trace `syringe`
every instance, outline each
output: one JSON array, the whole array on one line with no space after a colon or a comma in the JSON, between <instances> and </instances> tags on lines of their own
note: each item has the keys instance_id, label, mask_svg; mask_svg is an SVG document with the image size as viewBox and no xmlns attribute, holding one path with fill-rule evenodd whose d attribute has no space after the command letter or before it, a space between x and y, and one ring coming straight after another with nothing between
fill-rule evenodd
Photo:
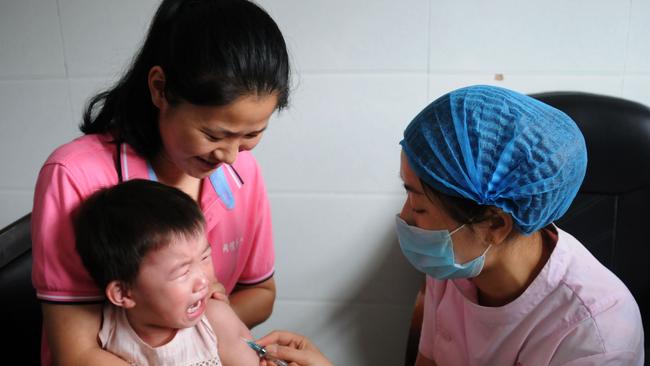
<instances>
[{"instance_id":1,"label":"syringe","mask_svg":"<svg viewBox=\"0 0 650 366\"><path fill-rule=\"evenodd\" d=\"M250 340L243 338L241 338L245 343L257 353L260 358L264 358L275 363L278 366L288 366L288 364L284 361L268 355L267 350L262 346Z\"/></svg>"}]
</instances>

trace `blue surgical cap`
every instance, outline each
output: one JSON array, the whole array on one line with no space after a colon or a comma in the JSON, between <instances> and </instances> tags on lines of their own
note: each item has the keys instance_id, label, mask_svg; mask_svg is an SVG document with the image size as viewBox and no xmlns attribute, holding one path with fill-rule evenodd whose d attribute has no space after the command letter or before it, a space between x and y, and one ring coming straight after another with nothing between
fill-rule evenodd
<instances>
[{"instance_id":1,"label":"blue surgical cap","mask_svg":"<svg viewBox=\"0 0 650 366\"><path fill-rule=\"evenodd\" d=\"M434 101L416 116L404 132L404 138L400 143L411 167L419 178L436 190L448 195L469 199L481 205L495 206L510 214L518 228L526 235L542 228L562 216L566 211L577 193L586 172L587 155L583 136L573 120L561 111L525 95L502 88L490 86L472 86L453 91Z\"/></svg>"}]
</instances>

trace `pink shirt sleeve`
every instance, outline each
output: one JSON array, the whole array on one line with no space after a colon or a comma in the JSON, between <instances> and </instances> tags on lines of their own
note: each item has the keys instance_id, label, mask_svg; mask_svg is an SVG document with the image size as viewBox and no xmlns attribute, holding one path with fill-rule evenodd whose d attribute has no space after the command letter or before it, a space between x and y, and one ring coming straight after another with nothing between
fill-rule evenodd
<instances>
[{"instance_id":1,"label":"pink shirt sleeve","mask_svg":"<svg viewBox=\"0 0 650 366\"><path fill-rule=\"evenodd\" d=\"M241 274L237 282L240 284L255 284L269 279L274 273L275 254L272 231L272 225L270 205L268 199L264 182L258 164L254 162L256 171L253 189L251 193L255 199L252 202L252 207L248 211L248 216L252 247Z\"/></svg>"},{"instance_id":2,"label":"pink shirt sleeve","mask_svg":"<svg viewBox=\"0 0 650 366\"><path fill-rule=\"evenodd\" d=\"M434 338L436 325L435 320L435 313L437 304L435 304L434 295L435 287L432 279L427 276L426 281L426 287L424 296L423 313L423 319L419 347L419 352L428 359L433 360L434 343Z\"/></svg>"},{"instance_id":3,"label":"pink shirt sleeve","mask_svg":"<svg viewBox=\"0 0 650 366\"><path fill-rule=\"evenodd\" d=\"M74 233L72 221L72 214L80 202L86 195L72 178L64 166L50 163L43 166L40 172L35 190L32 218L33 263L32 278L39 299L47 301L60 302L90 302L102 300L104 295L96 286L84 267L76 251Z\"/></svg>"}]
</instances>

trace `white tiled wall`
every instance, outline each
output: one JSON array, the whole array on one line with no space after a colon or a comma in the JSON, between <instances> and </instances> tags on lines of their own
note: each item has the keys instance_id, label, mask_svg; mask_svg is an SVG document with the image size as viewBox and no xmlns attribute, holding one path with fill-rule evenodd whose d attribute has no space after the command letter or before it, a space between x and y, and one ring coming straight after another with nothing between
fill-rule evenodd
<instances>
[{"instance_id":1,"label":"white tiled wall","mask_svg":"<svg viewBox=\"0 0 650 366\"><path fill-rule=\"evenodd\" d=\"M1 0L0 5L0 77L9 79L24 78L31 79L54 78L65 79L64 56L57 5L57 1L29 0Z\"/></svg>"},{"instance_id":2,"label":"white tiled wall","mask_svg":"<svg viewBox=\"0 0 650 366\"><path fill-rule=\"evenodd\" d=\"M426 73L416 74L379 73L375 74L303 74L294 94L289 109L283 111L273 119L269 130L255 153L265 170L265 177L271 192L316 192L320 194L361 192L397 192L400 188L398 177L400 148L398 142L405 122L413 117L414 113L426 105L427 85Z\"/></svg>"},{"instance_id":3,"label":"white tiled wall","mask_svg":"<svg viewBox=\"0 0 650 366\"><path fill-rule=\"evenodd\" d=\"M144 37L150 18L154 15L158 0L114 0L110 1L86 0L57 0L59 11L59 20L63 41L67 76L72 79L81 77L116 76L126 67L127 63L135 53Z\"/></svg>"},{"instance_id":4,"label":"white tiled wall","mask_svg":"<svg viewBox=\"0 0 650 366\"><path fill-rule=\"evenodd\" d=\"M646 0L632 0L630 15L628 44L627 55L628 55L626 71L646 74L650 73L650 42L648 42L648 36L650 33L650 23L647 18L650 14L650 2Z\"/></svg>"},{"instance_id":5,"label":"white tiled wall","mask_svg":"<svg viewBox=\"0 0 650 366\"><path fill-rule=\"evenodd\" d=\"M359 73L397 71L409 71L426 72L427 66L428 17L429 5L428 0L404 0L400 1L386 0L361 1L339 0L264 0L257 2L265 7L278 23L283 31L294 56L296 66L303 72L348 72Z\"/></svg>"},{"instance_id":6,"label":"white tiled wall","mask_svg":"<svg viewBox=\"0 0 650 366\"><path fill-rule=\"evenodd\" d=\"M446 0L432 2L431 13L430 71L439 72L493 71L543 73L566 73L585 74L620 73L624 66L627 34L629 27L630 2L621 0L533 1L503 0L499 1L463 1Z\"/></svg>"},{"instance_id":7,"label":"white tiled wall","mask_svg":"<svg viewBox=\"0 0 650 366\"><path fill-rule=\"evenodd\" d=\"M272 204L277 255L278 300L272 319L254 331L258 336L273 328L291 329L309 335L339 365L398 365L402 359L411 306L420 276L411 269L399 253L392 229L394 214L399 210L403 197L398 176L399 141L403 127L427 102L454 88L477 83L500 85L528 93L555 90L577 90L620 96L650 105L650 2L643 0L454 1L450 0L359 1L341 0L261 0L285 34L294 66L294 88L290 108L274 117L265 138L255 152L263 167ZM115 80L138 47L158 2L154 0L0 0L0 228L30 211L34 181L40 165L53 148L79 134L77 129L84 103L90 95Z\"/></svg>"}]
</instances>

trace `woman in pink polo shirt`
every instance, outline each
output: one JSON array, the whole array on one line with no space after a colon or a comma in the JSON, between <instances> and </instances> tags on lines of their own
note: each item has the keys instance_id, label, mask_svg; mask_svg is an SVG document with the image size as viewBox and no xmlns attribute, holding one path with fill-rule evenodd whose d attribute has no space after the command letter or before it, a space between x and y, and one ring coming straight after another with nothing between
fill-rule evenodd
<instances>
[{"instance_id":1,"label":"woman in pink polo shirt","mask_svg":"<svg viewBox=\"0 0 650 366\"><path fill-rule=\"evenodd\" d=\"M452 91L430 104L406 128L402 142L401 174L408 197L395 223L401 249L412 265L427 275L422 328L417 365L643 365L643 325L637 304L623 283L595 259L581 243L552 223L564 214L577 193L585 174L587 158L584 139L574 122L565 114L530 97L497 87L475 86Z\"/></svg>"},{"instance_id":2,"label":"woman in pink polo shirt","mask_svg":"<svg viewBox=\"0 0 650 366\"><path fill-rule=\"evenodd\" d=\"M274 256L269 205L259 166L249 151L259 142L273 112L286 106L289 92L289 61L283 37L276 24L263 9L246 0L164 0L156 12L144 43L127 72L112 88L94 97L87 107L81 129L85 135L56 149L43 165L36 185L32 222L33 256L33 283L43 304L44 325L43 364L119 364L120 360L99 348L97 341L104 295L85 270L76 251L71 217L81 201L100 188L135 178L153 179L180 189L198 202L205 216L207 237L211 246L215 273L233 309L249 327L263 322L271 313L275 297Z\"/></svg>"}]
</instances>

